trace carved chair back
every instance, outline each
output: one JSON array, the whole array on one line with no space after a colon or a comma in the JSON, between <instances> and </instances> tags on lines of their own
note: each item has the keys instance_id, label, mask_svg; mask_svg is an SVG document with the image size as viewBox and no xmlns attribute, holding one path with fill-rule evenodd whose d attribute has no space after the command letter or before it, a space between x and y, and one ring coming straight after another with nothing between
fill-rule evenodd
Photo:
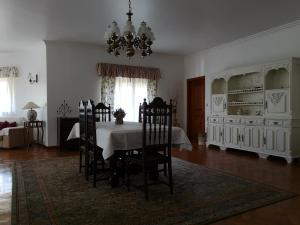
<instances>
[{"instance_id":1,"label":"carved chair back","mask_svg":"<svg viewBox=\"0 0 300 225\"><path fill-rule=\"evenodd\" d=\"M101 102L99 103L95 106L95 116L96 122L110 122L111 120L111 108L110 104L107 106L103 105L105 104Z\"/></svg>"}]
</instances>

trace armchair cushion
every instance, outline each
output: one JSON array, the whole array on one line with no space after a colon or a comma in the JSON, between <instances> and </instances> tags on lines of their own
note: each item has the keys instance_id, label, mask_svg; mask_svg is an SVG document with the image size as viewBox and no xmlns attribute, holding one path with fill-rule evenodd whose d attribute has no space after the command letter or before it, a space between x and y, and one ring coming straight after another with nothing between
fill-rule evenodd
<instances>
[{"instance_id":1,"label":"armchair cushion","mask_svg":"<svg viewBox=\"0 0 300 225\"><path fill-rule=\"evenodd\" d=\"M6 120L5 122L0 122L0 130L1 130L7 127L9 124Z\"/></svg>"},{"instance_id":2,"label":"armchair cushion","mask_svg":"<svg viewBox=\"0 0 300 225\"><path fill-rule=\"evenodd\" d=\"M23 126L23 124L25 120L25 118L19 117L0 117L0 148L9 148L20 147L25 145L25 130Z\"/></svg>"},{"instance_id":3,"label":"armchair cushion","mask_svg":"<svg viewBox=\"0 0 300 225\"><path fill-rule=\"evenodd\" d=\"M9 123L11 122L6 121L4 122L0 122L0 130L4 129L5 128L12 127L16 127L17 125L17 123L15 122Z\"/></svg>"}]
</instances>

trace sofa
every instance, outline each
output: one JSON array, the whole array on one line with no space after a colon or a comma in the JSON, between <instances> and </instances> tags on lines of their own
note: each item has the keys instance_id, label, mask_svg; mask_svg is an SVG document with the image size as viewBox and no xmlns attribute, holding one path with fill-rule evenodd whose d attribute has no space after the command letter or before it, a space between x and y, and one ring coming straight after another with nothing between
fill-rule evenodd
<instances>
[{"instance_id":1,"label":"sofa","mask_svg":"<svg viewBox=\"0 0 300 225\"><path fill-rule=\"evenodd\" d=\"M10 127L4 128L0 130L0 148L7 148L7 149L25 146L26 144L26 138L25 134L26 134L23 124L26 119L22 117L0 117L0 122L4 122L6 121L10 123L12 123L16 122L16 126L14 127Z\"/></svg>"}]
</instances>

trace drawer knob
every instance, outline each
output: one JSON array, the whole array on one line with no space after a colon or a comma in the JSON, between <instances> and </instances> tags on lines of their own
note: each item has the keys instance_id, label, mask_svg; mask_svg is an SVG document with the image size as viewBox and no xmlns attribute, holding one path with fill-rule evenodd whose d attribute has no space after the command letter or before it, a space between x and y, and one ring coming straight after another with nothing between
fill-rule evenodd
<instances>
[{"instance_id":1,"label":"drawer knob","mask_svg":"<svg viewBox=\"0 0 300 225\"><path fill-rule=\"evenodd\" d=\"M279 123L278 122L274 122L274 125L278 125Z\"/></svg>"},{"instance_id":2,"label":"drawer knob","mask_svg":"<svg viewBox=\"0 0 300 225\"><path fill-rule=\"evenodd\" d=\"M252 122L254 121L249 121L250 124L254 123Z\"/></svg>"}]
</instances>

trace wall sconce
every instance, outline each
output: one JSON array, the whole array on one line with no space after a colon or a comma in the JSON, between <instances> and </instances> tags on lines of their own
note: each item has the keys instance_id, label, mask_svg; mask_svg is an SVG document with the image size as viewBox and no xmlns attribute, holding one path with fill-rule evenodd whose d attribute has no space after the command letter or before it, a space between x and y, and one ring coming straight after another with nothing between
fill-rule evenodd
<instances>
[{"instance_id":1,"label":"wall sconce","mask_svg":"<svg viewBox=\"0 0 300 225\"><path fill-rule=\"evenodd\" d=\"M38 83L38 74L35 75L35 80L33 77L31 73L29 73L29 83L31 84Z\"/></svg>"}]
</instances>

